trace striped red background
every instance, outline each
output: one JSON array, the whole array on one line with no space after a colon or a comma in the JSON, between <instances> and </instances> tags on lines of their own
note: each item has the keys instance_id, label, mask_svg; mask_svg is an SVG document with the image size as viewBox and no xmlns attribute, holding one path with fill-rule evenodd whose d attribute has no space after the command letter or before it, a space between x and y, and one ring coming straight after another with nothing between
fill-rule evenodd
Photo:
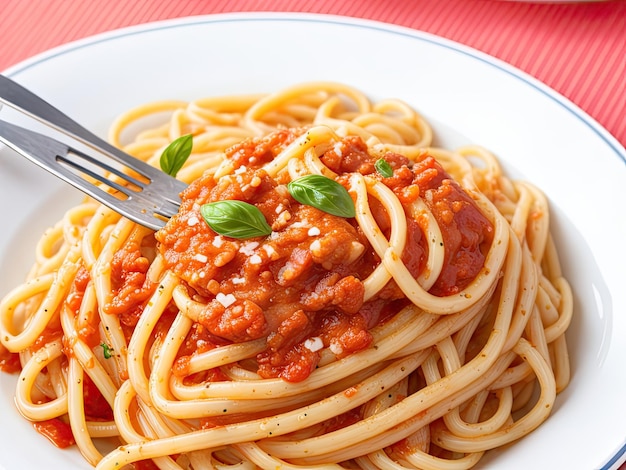
<instances>
[{"instance_id":1,"label":"striped red background","mask_svg":"<svg viewBox=\"0 0 626 470\"><path fill-rule=\"evenodd\" d=\"M0 0L0 70L47 49L76 39L117 28L161 19L204 14L249 11L296 11L335 14L383 21L422 30L466 44L503 60L534 76L572 101L594 118L626 146L626 1L547 3L488 0L136 0L27 0Z\"/></svg>"},{"instance_id":2,"label":"striped red background","mask_svg":"<svg viewBox=\"0 0 626 470\"><path fill-rule=\"evenodd\" d=\"M0 0L0 71L31 56L61 44L105 31L156 20L204 14L251 11L294 11L342 15L382 21L421 30L463 43L503 60L534 76L572 101L594 118L626 146L626 1L616 0L601 2L524 2L489 0L129 0Z\"/></svg>"}]
</instances>

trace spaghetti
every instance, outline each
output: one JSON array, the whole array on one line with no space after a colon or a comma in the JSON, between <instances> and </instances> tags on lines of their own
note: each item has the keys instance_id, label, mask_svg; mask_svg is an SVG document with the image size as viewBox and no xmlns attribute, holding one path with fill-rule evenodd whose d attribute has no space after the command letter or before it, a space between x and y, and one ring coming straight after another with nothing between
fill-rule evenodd
<instances>
[{"instance_id":1,"label":"spaghetti","mask_svg":"<svg viewBox=\"0 0 626 470\"><path fill-rule=\"evenodd\" d=\"M507 179L494 156L478 146L449 151L432 147L432 132L427 122L409 106L395 99L374 103L352 87L334 83L310 83L266 95L209 98L191 102L159 102L130 111L113 124L110 140L135 156L156 165L165 146L182 135L193 134L193 153L177 176L190 184L182 194L181 210L159 232L152 232L89 200L73 208L38 243L35 263L25 283L12 290L0 303L1 360L8 370L19 354L20 374L15 395L19 411L60 447L75 443L89 464L103 470L125 467L176 469L278 468L463 469L474 467L486 451L505 446L535 429L549 416L557 393L568 385L569 365L565 333L573 313L571 290L561 271L550 229L547 199L531 184ZM259 211L271 232L237 239L210 227L203 208L220 201L243 201ZM309 184L309 175L319 175L326 187L345 189L355 216L334 215L326 209L341 197ZM167 124L127 136L145 117L168 112ZM309 192L310 202L300 202L290 190L293 181ZM117 449L104 452L98 442L117 438Z\"/></svg>"}]
</instances>

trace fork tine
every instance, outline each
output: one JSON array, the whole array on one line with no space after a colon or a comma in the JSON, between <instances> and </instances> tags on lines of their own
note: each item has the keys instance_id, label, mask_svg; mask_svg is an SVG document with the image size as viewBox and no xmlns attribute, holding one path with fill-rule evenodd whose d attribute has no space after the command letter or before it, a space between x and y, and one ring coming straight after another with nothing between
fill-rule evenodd
<instances>
[{"instance_id":1,"label":"fork tine","mask_svg":"<svg viewBox=\"0 0 626 470\"><path fill-rule=\"evenodd\" d=\"M72 148L69 149L68 155L74 155L79 158L88 162L94 166L98 167L109 173L113 174L125 181L141 189L145 189L150 182L146 183L137 179L110 165L105 162L92 157L89 155ZM72 159L68 157L62 160L69 165L71 165L78 169L83 169L84 167ZM110 181L107 179L95 178L104 183Z\"/></svg>"},{"instance_id":2,"label":"fork tine","mask_svg":"<svg viewBox=\"0 0 626 470\"><path fill-rule=\"evenodd\" d=\"M100 138L65 114L32 92L0 73L0 104L4 103L85 145L95 150L109 161L116 163L110 165L57 141L7 123L1 123L5 138L0 139L19 153L103 203L133 220L156 230L164 225L164 218L170 217L177 212L180 201L178 195L187 187L185 183L170 176L142 161L138 160ZM69 169L70 167L124 193L128 198L122 201L85 180ZM91 165L117 176L133 187L127 188L92 172L75 158L69 158L70 152ZM126 174L114 165L126 167L138 174L140 178L134 178ZM144 183L142 178L149 182Z\"/></svg>"},{"instance_id":3,"label":"fork tine","mask_svg":"<svg viewBox=\"0 0 626 470\"><path fill-rule=\"evenodd\" d=\"M67 158L63 156L57 156L57 162L64 164L98 181L102 184L106 185L128 196L129 196L134 192L127 187L120 184L90 169L85 167L78 164L74 161Z\"/></svg>"},{"instance_id":4,"label":"fork tine","mask_svg":"<svg viewBox=\"0 0 626 470\"><path fill-rule=\"evenodd\" d=\"M179 208L179 203L172 201L166 200L155 212L160 215L169 219L178 212Z\"/></svg>"}]
</instances>

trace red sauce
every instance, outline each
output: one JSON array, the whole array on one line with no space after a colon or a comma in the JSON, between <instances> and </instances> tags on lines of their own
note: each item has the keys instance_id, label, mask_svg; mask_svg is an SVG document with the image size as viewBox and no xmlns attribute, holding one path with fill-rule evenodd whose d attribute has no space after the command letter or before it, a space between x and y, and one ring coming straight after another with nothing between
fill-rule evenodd
<instances>
[{"instance_id":1,"label":"red sauce","mask_svg":"<svg viewBox=\"0 0 626 470\"><path fill-rule=\"evenodd\" d=\"M101 307L105 313L119 316L122 328L128 340L129 340L149 298L154 291L155 286L147 277L147 272L152 260L143 254L144 247L140 244L145 241L131 238L125 244L113 257L111 264L111 285L113 293L112 300Z\"/></svg>"},{"instance_id":2,"label":"red sauce","mask_svg":"<svg viewBox=\"0 0 626 470\"><path fill-rule=\"evenodd\" d=\"M131 465L134 470L159 470L159 467L151 460L140 460L142 461L133 462Z\"/></svg>"},{"instance_id":3,"label":"red sauce","mask_svg":"<svg viewBox=\"0 0 626 470\"><path fill-rule=\"evenodd\" d=\"M31 352L36 352L48 344L53 342L57 340L62 340L63 336L63 333L61 329L60 324L49 323L44 329L40 335L30 347Z\"/></svg>"},{"instance_id":4,"label":"red sauce","mask_svg":"<svg viewBox=\"0 0 626 470\"><path fill-rule=\"evenodd\" d=\"M93 421L108 421L113 420L113 411L97 387L88 375L84 374L83 383L83 388L84 410L87 418Z\"/></svg>"},{"instance_id":5,"label":"red sauce","mask_svg":"<svg viewBox=\"0 0 626 470\"><path fill-rule=\"evenodd\" d=\"M108 421L113 420L113 412L99 390L88 375L84 375L83 380L83 391L84 409L87 419L91 421ZM41 434L51 441L54 445L60 448L65 448L74 444L75 440L70 425L62 419L58 418L33 423L34 428Z\"/></svg>"},{"instance_id":6,"label":"red sauce","mask_svg":"<svg viewBox=\"0 0 626 470\"><path fill-rule=\"evenodd\" d=\"M92 311L79 313L80 308L88 285L91 278L88 270L82 265L78 271L71 286L69 294L66 299L66 306L73 312L75 319L75 328L79 338L92 348L99 344L100 340L99 327L100 319L97 311ZM71 355L71 345L68 344L66 354Z\"/></svg>"},{"instance_id":7,"label":"red sauce","mask_svg":"<svg viewBox=\"0 0 626 470\"><path fill-rule=\"evenodd\" d=\"M318 343L335 351L341 357L369 347L372 340L369 330L407 302L393 280L369 302L363 302L364 288L362 282L380 262L354 220L333 216L293 200L282 183L271 178L260 167L278 153L300 133L283 130L262 139L251 139L230 149L226 154L238 169L233 175L215 182L212 175L206 175L193 183L182 193L181 209L156 236L167 266L179 275L191 294L204 299L206 306L197 320L208 343L241 342L266 337L268 348L257 357L260 376L280 377L293 382L304 380L315 368L319 360ZM446 249L443 271L430 292L435 295L450 295L464 288L478 274L484 263L484 252L491 240L493 228L470 197L451 179L434 159L428 156L413 164L401 155L390 153L384 157L395 170L392 177L384 178L374 170L375 161L360 138L350 137L326 152L320 159L339 175L357 171L378 179L395 192L404 205L420 197L424 199L441 227ZM273 230L271 236L240 240L217 235L203 221L199 211L201 204L228 199L246 201L258 206ZM428 248L418 221L409 220L407 244L401 257L412 274L417 277L425 265ZM390 228L389 219L383 207L372 201L373 214L382 231L387 235ZM181 358L178 373L185 372L184 362ZM340 176L337 181L347 185L347 176Z\"/></svg>"},{"instance_id":8,"label":"red sauce","mask_svg":"<svg viewBox=\"0 0 626 470\"><path fill-rule=\"evenodd\" d=\"M73 283L70 289L70 292L66 299L66 302L69 308L76 314L77 314L83 299L88 284L90 280L90 275L88 270L82 265L78 270L74 278Z\"/></svg>"},{"instance_id":9,"label":"red sauce","mask_svg":"<svg viewBox=\"0 0 626 470\"><path fill-rule=\"evenodd\" d=\"M192 327L179 351L179 356L175 362L173 368L173 374L179 377L184 377L187 384L199 383L209 381L224 381L229 379L219 368L207 370L200 373L189 375L189 362L192 356L215 348L228 343L222 339L211 334L208 329L201 324L195 323Z\"/></svg>"},{"instance_id":10,"label":"red sauce","mask_svg":"<svg viewBox=\"0 0 626 470\"><path fill-rule=\"evenodd\" d=\"M18 353L12 353L8 350L0 343L0 370L5 372L12 373L16 373L21 371L21 365Z\"/></svg>"},{"instance_id":11,"label":"red sauce","mask_svg":"<svg viewBox=\"0 0 626 470\"><path fill-rule=\"evenodd\" d=\"M33 423L34 428L41 434L51 441L57 448L66 448L72 446L75 442L70 425L58 418L54 418L54 419Z\"/></svg>"},{"instance_id":12,"label":"red sauce","mask_svg":"<svg viewBox=\"0 0 626 470\"><path fill-rule=\"evenodd\" d=\"M427 156L413 167L417 177L413 180L420 186L420 195L426 202L440 226L445 246L443 271L430 291L433 295L444 296L455 294L464 288L478 275L484 264L486 247L490 245L493 238L493 226L480 211L474 202L462 188L448 176L434 158Z\"/></svg>"}]
</instances>

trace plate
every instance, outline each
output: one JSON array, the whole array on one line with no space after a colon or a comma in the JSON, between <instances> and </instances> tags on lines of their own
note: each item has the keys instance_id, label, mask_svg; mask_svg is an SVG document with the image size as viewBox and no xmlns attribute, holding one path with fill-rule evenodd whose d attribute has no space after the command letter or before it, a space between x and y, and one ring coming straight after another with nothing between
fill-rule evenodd
<instances>
[{"instance_id":1,"label":"plate","mask_svg":"<svg viewBox=\"0 0 626 470\"><path fill-rule=\"evenodd\" d=\"M356 86L373 98L398 97L413 105L433 123L439 145L451 147L467 143L481 144L499 156L510 175L532 181L546 192L552 207L553 228L566 275L574 288L576 314L568 334L573 375L570 386L558 396L553 415L533 433L503 450L489 453L477 467L487 469L616 468L626 457L626 366L626 295L625 216L620 208L626 200L626 153L623 147L591 118L561 96L525 74L493 58L453 42L421 32L374 22L332 16L257 13L192 17L119 30L72 43L27 60L5 72L104 137L109 124L121 111L155 99L191 99L218 94L272 91L294 83L318 79L340 81ZM52 176L2 149L0 156L0 210L4 219L0 236L0 295L19 282L32 262L34 244L44 229L61 217L66 208L81 197ZM15 377L1 373L0 428L0 468L88 468L76 450L60 451L46 442L18 414L11 400Z\"/></svg>"}]
</instances>

